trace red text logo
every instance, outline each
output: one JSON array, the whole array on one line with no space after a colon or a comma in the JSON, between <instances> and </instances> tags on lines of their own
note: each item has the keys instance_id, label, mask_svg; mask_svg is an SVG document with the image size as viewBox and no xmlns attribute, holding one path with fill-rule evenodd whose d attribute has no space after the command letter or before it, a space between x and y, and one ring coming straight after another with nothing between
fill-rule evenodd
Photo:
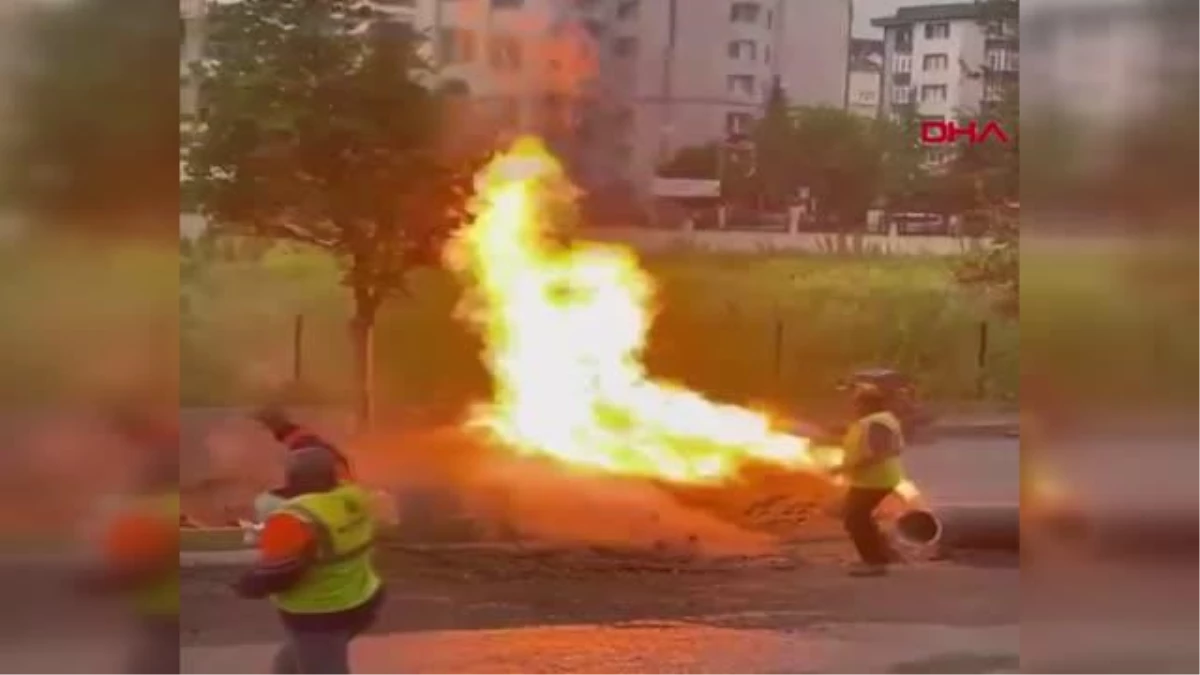
<instances>
[{"instance_id":1,"label":"red text logo","mask_svg":"<svg viewBox=\"0 0 1200 675\"><path fill-rule=\"evenodd\" d=\"M1003 143L1009 143L1009 136L996 121L989 121L983 124L973 121L964 123L942 120L922 120L920 127L921 141L926 144L952 144L964 139L973 145L993 140Z\"/></svg>"}]
</instances>

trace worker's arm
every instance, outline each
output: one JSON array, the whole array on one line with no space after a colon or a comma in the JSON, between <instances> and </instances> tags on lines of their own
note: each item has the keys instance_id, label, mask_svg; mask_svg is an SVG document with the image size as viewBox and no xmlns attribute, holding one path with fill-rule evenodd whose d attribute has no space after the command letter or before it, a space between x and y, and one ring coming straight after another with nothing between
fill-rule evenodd
<instances>
[{"instance_id":1,"label":"worker's arm","mask_svg":"<svg viewBox=\"0 0 1200 675\"><path fill-rule=\"evenodd\" d=\"M319 447L327 450L337 459L339 466L339 478L343 480L352 480L353 476L349 459L333 444L311 430L294 422L283 412L275 408L268 408L258 413L255 418L267 428L275 439L286 447L289 451L313 447Z\"/></svg>"},{"instance_id":2,"label":"worker's arm","mask_svg":"<svg viewBox=\"0 0 1200 675\"><path fill-rule=\"evenodd\" d=\"M870 423L865 430L861 443L863 444L863 451L860 459L852 464L844 465L838 469L838 473L846 474L870 467L897 455L900 453L899 440L896 435L889 427L879 423Z\"/></svg>"},{"instance_id":3,"label":"worker's arm","mask_svg":"<svg viewBox=\"0 0 1200 675\"><path fill-rule=\"evenodd\" d=\"M246 597L258 598L287 590L301 579L312 563L316 554L316 537L309 524L293 514L284 511L274 513L268 517L258 538L258 559L254 567L240 578L236 586L238 593Z\"/></svg>"},{"instance_id":4,"label":"worker's arm","mask_svg":"<svg viewBox=\"0 0 1200 675\"><path fill-rule=\"evenodd\" d=\"M128 590L153 581L177 569L179 564L179 526L155 514L132 511L119 514L106 526L101 536L101 564L85 573L80 581L82 588L96 592L115 592Z\"/></svg>"}]
</instances>

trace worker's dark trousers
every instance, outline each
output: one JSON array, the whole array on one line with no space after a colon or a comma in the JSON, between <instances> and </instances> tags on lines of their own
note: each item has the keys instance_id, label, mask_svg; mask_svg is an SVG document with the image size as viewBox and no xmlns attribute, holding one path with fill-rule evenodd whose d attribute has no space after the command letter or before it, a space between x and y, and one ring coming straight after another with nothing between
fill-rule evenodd
<instances>
[{"instance_id":1,"label":"worker's dark trousers","mask_svg":"<svg viewBox=\"0 0 1200 675\"><path fill-rule=\"evenodd\" d=\"M302 631L288 630L285 642L275 655L272 672L289 675L306 673L345 674L350 673L349 655L349 645L357 633L349 630L338 630Z\"/></svg>"},{"instance_id":2,"label":"worker's dark trousers","mask_svg":"<svg viewBox=\"0 0 1200 675\"><path fill-rule=\"evenodd\" d=\"M310 617L318 621L309 625L298 625L294 622L284 621L286 640L274 657L272 673L290 675L310 673L332 674L350 674L349 647L353 639L368 629L375 623L384 598L382 590L366 603L351 610L321 617Z\"/></svg>"},{"instance_id":3,"label":"worker's dark trousers","mask_svg":"<svg viewBox=\"0 0 1200 675\"><path fill-rule=\"evenodd\" d=\"M874 518L874 511L885 498L892 492L888 489L879 489L852 487L848 492L844 505L843 524L863 562L872 565L883 565L888 563L891 557L890 550Z\"/></svg>"},{"instance_id":4,"label":"worker's dark trousers","mask_svg":"<svg viewBox=\"0 0 1200 675\"><path fill-rule=\"evenodd\" d=\"M157 617L143 617L139 620L127 669L130 674L180 673L180 650L179 621L177 616L161 616Z\"/></svg>"}]
</instances>

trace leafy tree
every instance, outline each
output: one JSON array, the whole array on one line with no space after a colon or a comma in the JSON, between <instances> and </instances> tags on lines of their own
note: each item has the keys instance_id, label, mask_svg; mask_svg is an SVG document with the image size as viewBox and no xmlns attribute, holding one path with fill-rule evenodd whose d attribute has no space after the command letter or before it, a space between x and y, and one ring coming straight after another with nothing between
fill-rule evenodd
<instances>
[{"instance_id":1,"label":"leafy tree","mask_svg":"<svg viewBox=\"0 0 1200 675\"><path fill-rule=\"evenodd\" d=\"M440 237L457 223L471 166L453 166L439 152L441 99L420 81L427 69L417 54L418 39L408 28L376 22L369 3L359 0L241 0L236 3L209 3L206 58L199 69L201 112L187 152L186 176L203 214L218 231L302 242L329 252L342 262L354 309L350 324L356 375L356 409L360 423L369 424L373 410L373 331L379 307L388 296L404 291L406 275L415 267L435 260Z\"/></svg>"},{"instance_id":2,"label":"leafy tree","mask_svg":"<svg viewBox=\"0 0 1200 675\"><path fill-rule=\"evenodd\" d=\"M880 118L874 122L873 132L880 147L880 159L879 194L889 207L901 209L926 207L916 205L922 200L927 200L932 186L932 179L925 165L926 149L920 141L919 121L914 113L910 112L893 119Z\"/></svg>"},{"instance_id":3,"label":"leafy tree","mask_svg":"<svg viewBox=\"0 0 1200 675\"><path fill-rule=\"evenodd\" d=\"M177 209L178 125L178 76L177 43L180 39L177 7L161 0L128 0L115 12L111 0L76 0L72 2L30 3L28 21L20 25L21 50L29 55L28 67L14 70L7 94L10 108L0 168L0 198L24 209L46 226L115 234L176 234L174 227L167 226ZM14 29L6 37L19 35Z\"/></svg>"},{"instance_id":4,"label":"leafy tree","mask_svg":"<svg viewBox=\"0 0 1200 675\"><path fill-rule=\"evenodd\" d=\"M787 205L796 192L797 186L794 173L795 161L793 146L795 128L790 107L780 82L776 80L768 98L763 117L756 125L753 134L755 153L757 182L765 203L776 206Z\"/></svg>"},{"instance_id":5,"label":"leafy tree","mask_svg":"<svg viewBox=\"0 0 1200 675\"><path fill-rule=\"evenodd\" d=\"M878 192L882 176L882 153L878 137L872 130L872 122L845 110L829 107L803 107L792 110L793 135L789 147L793 162L791 166L796 185L807 185L817 199L818 210L833 217L843 228L860 221Z\"/></svg>"}]
</instances>

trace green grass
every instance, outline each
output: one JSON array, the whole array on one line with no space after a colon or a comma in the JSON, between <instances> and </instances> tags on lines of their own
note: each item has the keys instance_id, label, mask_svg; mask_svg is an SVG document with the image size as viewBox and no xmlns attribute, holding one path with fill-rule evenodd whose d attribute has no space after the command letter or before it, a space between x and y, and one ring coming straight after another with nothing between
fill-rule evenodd
<instances>
[{"instance_id":1,"label":"green grass","mask_svg":"<svg viewBox=\"0 0 1200 675\"><path fill-rule=\"evenodd\" d=\"M644 260L659 285L658 312L645 358L652 372L726 400L808 404L827 399L835 381L856 366L890 365L914 373L931 399L960 401L976 399L978 372L976 357L980 321L991 321L986 397L994 403L1014 400L1017 389L1017 325L991 317L978 301L951 283L951 259L934 258L732 255L689 253ZM281 250L256 263L216 263L190 293L183 342L182 395L186 404L225 404L252 400L264 382L290 373L294 316L304 315L304 377L325 399L344 400L349 389L349 352L345 328L350 309L344 289L337 285L338 271L329 261L312 254ZM488 376L478 360L479 341L451 316L459 292L453 280L443 271L427 270L413 276L409 296L390 300L380 315L376 338L379 395L383 404L459 407L465 401L487 395Z\"/></svg>"}]
</instances>

